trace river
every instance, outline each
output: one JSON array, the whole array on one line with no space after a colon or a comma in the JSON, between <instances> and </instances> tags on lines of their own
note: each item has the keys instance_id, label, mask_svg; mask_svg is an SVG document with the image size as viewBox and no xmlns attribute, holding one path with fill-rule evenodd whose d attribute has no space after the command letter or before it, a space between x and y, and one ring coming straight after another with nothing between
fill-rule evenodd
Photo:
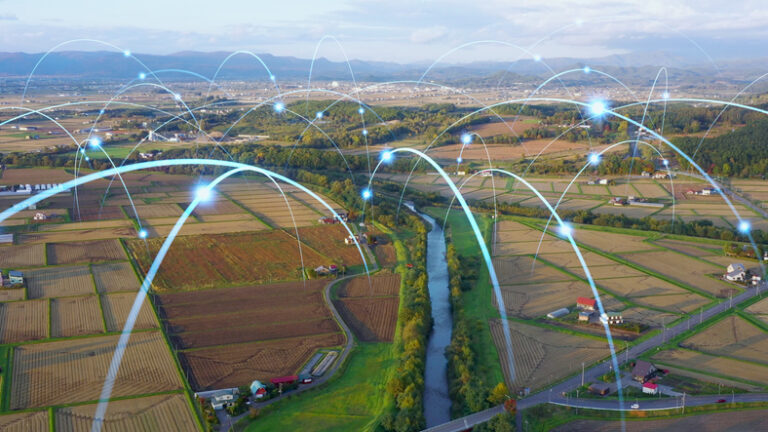
<instances>
[{"instance_id":1,"label":"river","mask_svg":"<svg viewBox=\"0 0 768 432\"><path fill-rule=\"evenodd\" d=\"M424 402L424 412L427 428L450 421L451 402L448 389L447 362L445 351L450 344L452 331L452 312L450 302L449 277L446 259L446 244L443 230L433 218L425 214L416 212L433 227L427 236L427 259L428 289L430 297L433 327L429 337L426 356Z\"/></svg>"}]
</instances>

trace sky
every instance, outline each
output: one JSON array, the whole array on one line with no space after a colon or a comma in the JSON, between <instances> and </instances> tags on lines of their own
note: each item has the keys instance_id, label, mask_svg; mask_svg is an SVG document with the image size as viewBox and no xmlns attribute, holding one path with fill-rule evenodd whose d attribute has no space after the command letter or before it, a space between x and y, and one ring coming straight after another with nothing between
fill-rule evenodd
<instances>
[{"instance_id":1,"label":"sky","mask_svg":"<svg viewBox=\"0 0 768 432\"><path fill-rule=\"evenodd\" d=\"M512 60L537 56L590 58L635 52L671 51L700 59L737 57L754 58L768 57L768 9L762 0L615 0L610 2L591 0L314 0L265 1L261 0L106 0L0 0L0 51L44 52L65 41L84 38L101 40L136 53L165 54L182 51L249 51L310 58L315 54L334 60L353 59L405 62L429 62L442 57L445 62L454 63L482 60ZM63 45L63 50L104 50L104 45L80 42Z\"/></svg>"}]
</instances>

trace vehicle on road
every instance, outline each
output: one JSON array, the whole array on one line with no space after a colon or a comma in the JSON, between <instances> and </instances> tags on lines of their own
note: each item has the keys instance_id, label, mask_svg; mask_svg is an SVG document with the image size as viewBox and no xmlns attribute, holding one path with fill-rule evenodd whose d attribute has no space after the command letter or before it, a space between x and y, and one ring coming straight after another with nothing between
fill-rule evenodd
<instances>
[{"instance_id":1,"label":"vehicle on road","mask_svg":"<svg viewBox=\"0 0 768 432\"><path fill-rule=\"evenodd\" d=\"M724 399L721 399L717 400L717 403L724 403L727 401Z\"/></svg>"},{"instance_id":2,"label":"vehicle on road","mask_svg":"<svg viewBox=\"0 0 768 432\"><path fill-rule=\"evenodd\" d=\"M639 404L637 403L635 403L631 405L631 409L639 409Z\"/></svg>"}]
</instances>

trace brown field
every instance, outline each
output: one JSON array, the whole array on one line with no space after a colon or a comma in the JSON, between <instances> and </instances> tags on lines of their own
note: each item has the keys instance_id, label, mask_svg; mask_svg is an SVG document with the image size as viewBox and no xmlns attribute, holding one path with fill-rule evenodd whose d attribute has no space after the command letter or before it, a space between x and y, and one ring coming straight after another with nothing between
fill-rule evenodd
<instances>
[{"instance_id":1,"label":"brown field","mask_svg":"<svg viewBox=\"0 0 768 432\"><path fill-rule=\"evenodd\" d=\"M27 245L5 246L0 247L0 262L4 268L36 266L41 266L45 265L45 245L39 244L34 245Z\"/></svg>"},{"instance_id":2,"label":"brown field","mask_svg":"<svg viewBox=\"0 0 768 432\"><path fill-rule=\"evenodd\" d=\"M680 349L673 349L659 352L652 357L654 361L682 367L688 369L694 369L706 373L711 373L729 377L738 378L756 383L764 385L768 385L768 367L758 365L737 360L707 354L698 352Z\"/></svg>"},{"instance_id":3,"label":"brown field","mask_svg":"<svg viewBox=\"0 0 768 432\"><path fill-rule=\"evenodd\" d=\"M685 431L710 432L733 431L759 431L765 426L765 419L768 415L768 410L743 410L736 413L729 412L711 413L688 416L680 418L628 421L623 424L616 421L584 420L577 420L554 428L551 432L579 432L583 431L600 432L610 432L620 430L625 430L629 432Z\"/></svg>"},{"instance_id":4,"label":"brown field","mask_svg":"<svg viewBox=\"0 0 768 432\"><path fill-rule=\"evenodd\" d=\"M119 206L107 206L101 207L97 206L82 206L78 209L77 207L70 209L71 220L84 222L117 219L125 219L125 214ZM68 204L71 206L72 201ZM132 215L132 213L128 213L128 214Z\"/></svg>"},{"instance_id":5,"label":"brown field","mask_svg":"<svg viewBox=\"0 0 768 432\"><path fill-rule=\"evenodd\" d=\"M123 219L121 220L115 219L113 220L100 220L89 222L79 222L55 224L48 224L40 225L39 231L57 231L80 230L84 230L108 228L129 228L134 227L130 221Z\"/></svg>"},{"instance_id":6,"label":"brown field","mask_svg":"<svg viewBox=\"0 0 768 432\"><path fill-rule=\"evenodd\" d=\"M494 253L497 255L511 255L536 254L538 250L538 254L550 253L569 252L573 253L573 247L568 241L556 239L546 234L540 245L538 239L533 241L496 243Z\"/></svg>"},{"instance_id":7,"label":"brown field","mask_svg":"<svg viewBox=\"0 0 768 432\"><path fill-rule=\"evenodd\" d=\"M95 400L99 397L119 336L102 336L98 337L23 345L14 348L13 370L10 409L20 409ZM182 389L182 383L173 360L160 332L142 332L132 334L115 381L112 397L127 396ZM53 383L67 391L51 391Z\"/></svg>"},{"instance_id":8,"label":"brown field","mask_svg":"<svg viewBox=\"0 0 768 432\"><path fill-rule=\"evenodd\" d=\"M28 270L24 272L29 298L46 298L72 296L94 293L94 287L89 268L85 266L72 266L68 267L54 267L32 270Z\"/></svg>"},{"instance_id":9,"label":"brown field","mask_svg":"<svg viewBox=\"0 0 768 432\"><path fill-rule=\"evenodd\" d=\"M194 390L203 390L238 386L256 379L262 380L295 373L317 349L341 345L345 341L341 333L328 334L271 341L233 345L181 352L180 356L183 366L191 371L190 384Z\"/></svg>"},{"instance_id":10,"label":"brown field","mask_svg":"<svg viewBox=\"0 0 768 432\"><path fill-rule=\"evenodd\" d=\"M93 295L92 296L78 297L57 298L51 300L51 337L68 337L102 333L105 331L97 296Z\"/></svg>"},{"instance_id":11,"label":"brown field","mask_svg":"<svg viewBox=\"0 0 768 432\"><path fill-rule=\"evenodd\" d=\"M464 160L478 160L487 161L489 156L493 160L504 160L517 159L526 156L532 156L540 153L545 154L556 153L571 150L581 150L585 151L589 150L588 144L580 142L572 142L561 140L553 141L549 139L543 140L531 140L525 141L520 145L498 144L489 144L485 146L480 144L467 146L461 154ZM428 152L429 156L436 158L447 158L455 160L461 151L462 144L455 144L431 148ZM591 150L596 151L597 146L593 146Z\"/></svg>"},{"instance_id":12,"label":"brown field","mask_svg":"<svg viewBox=\"0 0 768 432\"><path fill-rule=\"evenodd\" d=\"M361 276L351 279L342 285L337 292L339 299L333 302L345 322L349 325L359 340L364 341L393 341L396 325L399 302L400 274L371 276L369 285L367 277Z\"/></svg>"},{"instance_id":13,"label":"brown field","mask_svg":"<svg viewBox=\"0 0 768 432\"><path fill-rule=\"evenodd\" d=\"M471 126L469 129L475 133L484 137L489 137L502 134L507 135L514 136L518 135L527 130L538 126L538 122L535 118L522 116L518 117L503 117L503 121L497 117L491 116L489 122Z\"/></svg>"},{"instance_id":14,"label":"brown field","mask_svg":"<svg viewBox=\"0 0 768 432\"><path fill-rule=\"evenodd\" d=\"M643 308L632 307L622 311L622 315L627 322L640 323L653 327L660 327L665 324L673 321L679 317L677 315L670 313L661 313L657 311Z\"/></svg>"},{"instance_id":15,"label":"brown field","mask_svg":"<svg viewBox=\"0 0 768 432\"><path fill-rule=\"evenodd\" d=\"M198 223L185 223L177 235L181 236L203 235L214 234L222 234L240 232L266 230L267 226L253 218L243 221L226 221ZM168 225L150 226L146 227L150 237L161 236L167 236L173 228L173 224Z\"/></svg>"},{"instance_id":16,"label":"brown field","mask_svg":"<svg viewBox=\"0 0 768 432\"><path fill-rule=\"evenodd\" d=\"M251 324L247 322L234 323L224 328L212 328L205 330L191 332L189 331L173 335L171 338L173 343L178 349L201 348L215 346L236 344L260 341L278 340L288 337L311 337L338 332L339 328L337 323L333 319L325 318L316 320L306 320L275 324L265 323ZM221 349L226 352L226 347ZM207 320L205 324L211 324Z\"/></svg>"},{"instance_id":17,"label":"brown field","mask_svg":"<svg viewBox=\"0 0 768 432\"><path fill-rule=\"evenodd\" d=\"M647 237L623 234L619 234L610 232L575 228L573 237L578 243L582 243L607 252L626 252L646 250L650 251L659 250L659 248L645 241Z\"/></svg>"},{"instance_id":18,"label":"brown field","mask_svg":"<svg viewBox=\"0 0 768 432\"><path fill-rule=\"evenodd\" d=\"M182 215L183 209L177 204L153 204L145 205L137 204L135 207L136 212L141 219L169 217L177 217ZM124 206L123 209L125 213L133 217L134 217L133 208L129 206Z\"/></svg>"},{"instance_id":19,"label":"brown field","mask_svg":"<svg viewBox=\"0 0 768 432\"><path fill-rule=\"evenodd\" d=\"M550 282L539 284L518 285L501 287L503 301L508 314L525 318L534 318L564 307L572 309L576 302L576 298L580 296L592 298L593 294L589 285L581 281L568 281L564 282ZM623 309L623 304L608 294L600 292L600 298L606 310ZM492 300L494 307L499 307L494 294Z\"/></svg>"},{"instance_id":20,"label":"brown field","mask_svg":"<svg viewBox=\"0 0 768 432\"><path fill-rule=\"evenodd\" d=\"M381 266L385 268L397 264L397 259L395 246L391 244L380 244L373 247L375 255Z\"/></svg>"},{"instance_id":21,"label":"brown field","mask_svg":"<svg viewBox=\"0 0 768 432\"><path fill-rule=\"evenodd\" d=\"M257 232L177 237L170 248L152 284L160 291L181 291L240 284L265 283L300 279L301 261L296 240L283 232L278 230L267 232ZM164 239L153 238L148 240L149 252L143 240L133 239L127 241L128 247L145 275ZM308 269L327 263L328 259L307 248L303 248L303 262Z\"/></svg>"},{"instance_id":22,"label":"brown field","mask_svg":"<svg viewBox=\"0 0 768 432\"><path fill-rule=\"evenodd\" d=\"M201 222L206 223L216 222L239 221L250 221L255 219L253 215L244 212L242 213L214 214L196 215ZM265 229L269 228L267 226L262 224Z\"/></svg>"},{"instance_id":23,"label":"brown field","mask_svg":"<svg viewBox=\"0 0 768 432\"><path fill-rule=\"evenodd\" d=\"M658 308L676 313L692 313L707 305L709 301L701 296L691 293L679 294L659 295L643 297L633 297L631 301L643 306Z\"/></svg>"},{"instance_id":24,"label":"brown field","mask_svg":"<svg viewBox=\"0 0 768 432\"><path fill-rule=\"evenodd\" d=\"M25 288L13 288L15 289L8 288L0 289L0 302L6 302L13 301L24 300L25 292Z\"/></svg>"},{"instance_id":25,"label":"brown field","mask_svg":"<svg viewBox=\"0 0 768 432\"><path fill-rule=\"evenodd\" d=\"M31 300L25 301L6 303L0 304L0 342L7 343L44 339L48 337L48 300Z\"/></svg>"},{"instance_id":26,"label":"brown field","mask_svg":"<svg viewBox=\"0 0 768 432\"><path fill-rule=\"evenodd\" d=\"M288 196L288 203L276 192L271 192L268 194L262 194L257 199L254 194L236 195L232 193L232 197L237 200L237 202L248 210L254 213L262 220L273 227L290 228L294 228L294 221L297 226L310 226L315 225L317 221L321 216L316 211L299 202Z\"/></svg>"},{"instance_id":27,"label":"brown field","mask_svg":"<svg viewBox=\"0 0 768 432\"><path fill-rule=\"evenodd\" d=\"M136 238L136 230L132 227L130 228L109 228L47 232L18 234L19 242L23 244L38 243L59 243L121 238ZM75 223L72 227L76 227Z\"/></svg>"},{"instance_id":28,"label":"brown field","mask_svg":"<svg viewBox=\"0 0 768 432\"><path fill-rule=\"evenodd\" d=\"M105 240L89 241L74 243L59 243L47 244L48 262L51 265L73 264L84 263L91 263L103 261L112 261L125 260L126 258L124 251L119 241L113 239L111 240Z\"/></svg>"},{"instance_id":29,"label":"brown field","mask_svg":"<svg viewBox=\"0 0 768 432\"><path fill-rule=\"evenodd\" d=\"M3 184L34 184L44 179L50 183L61 183L74 179L73 174L69 173L62 169L36 168L7 168L2 175L2 180Z\"/></svg>"},{"instance_id":30,"label":"brown field","mask_svg":"<svg viewBox=\"0 0 768 432\"><path fill-rule=\"evenodd\" d=\"M765 298L751 305L744 310L750 313L757 315L768 315L768 298Z\"/></svg>"},{"instance_id":31,"label":"brown field","mask_svg":"<svg viewBox=\"0 0 768 432\"><path fill-rule=\"evenodd\" d=\"M127 291L136 291L140 288L141 284L129 262L121 262L117 263L110 263L93 265L91 268L96 285L97 290L101 293Z\"/></svg>"},{"instance_id":32,"label":"brown field","mask_svg":"<svg viewBox=\"0 0 768 432\"><path fill-rule=\"evenodd\" d=\"M185 396L180 394L171 394L115 401L110 402L104 417L103 430L111 432L148 431L193 431L199 428ZM95 404L56 409L56 431L67 432L90 432L96 409Z\"/></svg>"},{"instance_id":33,"label":"brown field","mask_svg":"<svg viewBox=\"0 0 768 432\"><path fill-rule=\"evenodd\" d=\"M104 313L104 318L107 327L107 331L122 331L134 302L137 293L130 292L128 293L120 293L101 295L102 306ZM134 327L135 330L154 328L158 328L158 322L149 302L149 300L145 299L136 320Z\"/></svg>"},{"instance_id":34,"label":"brown field","mask_svg":"<svg viewBox=\"0 0 768 432\"><path fill-rule=\"evenodd\" d=\"M7 432L49 432L50 429L48 411L29 412L13 414L0 415L0 430Z\"/></svg>"},{"instance_id":35,"label":"brown field","mask_svg":"<svg viewBox=\"0 0 768 432\"><path fill-rule=\"evenodd\" d=\"M672 251L656 251L650 252L620 255L622 258L681 282L694 288L717 296L722 289L735 287L707 275L724 273L724 268L709 264Z\"/></svg>"},{"instance_id":36,"label":"brown field","mask_svg":"<svg viewBox=\"0 0 768 432\"><path fill-rule=\"evenodd\" d=\"M507 358L505 341L501 321L494 319L489 322L492 334L500 359L508 388L515 389L527 386L536 389L576 372L582 362L589 364L610 355L607 342L589 338L584 338L563 333L556 331L510 321L510 327L512 342L512 351L514 359L515 375L512 379Z\"/></svg>"},{"instance_id":37,"label":"brown field","mask_svg":"<svg viewBox=\"0 0 768 432\"><path fill-rule=\"evenodd\" d=\"M684 254L689 256L700 257L706 257L721 252L722 248L715 245L700 243L668 239L661 239L659 240L655 240L654 243L664 247Z\"/></svg>"},{"instance_id":38,"label":"brown field","mask_svg":"<svg viewBox=\"0 0 768 432\"><path fill-rule=\"evenodd\" d=\"M344 241L349 235L344 227L338 223L333 225L322 225L314 227L304 227L299 229L299 237L303 243L305 243L324 255L336 262L349 266L362 264L363 260L358 249L355 245L346 245ZM289 229L288 232L293 234L293 231ZM361 248L365 254L365 249ZM370 261L367 265L371 266Z\"/></svg>"},{"instance_id":39,"label":"brown field","mask_svg":"<svg viewBox=\"0 0 768 432\"><path fill-rule=\"evenodd\" d=\"M729 316L679 344L682 347L715 355L732 357L738 359L768 364L768 334L751 323L738 316Z\"/></svg>"},{"instance_id":40,"label":"brown field","mask_svg":"<svg viewBox=\"0 0 768 432\"><path fill-rule=\"evenodd\" d=\"M532 257L525 256L517 257L499 257L493 258L493 265L497 275L500 284L505 285L511 285L526 284L540 282L565 281L574 280L575 278L552 267L540 261L533 266L534 262Z\"/></svg>"}]
</instances>

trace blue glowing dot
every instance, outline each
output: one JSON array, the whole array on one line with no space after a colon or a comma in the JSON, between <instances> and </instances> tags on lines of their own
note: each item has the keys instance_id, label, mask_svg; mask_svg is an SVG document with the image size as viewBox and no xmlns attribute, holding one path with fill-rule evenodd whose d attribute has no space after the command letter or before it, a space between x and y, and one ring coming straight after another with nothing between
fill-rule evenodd
<instances>
[{"instance_id":1,"label":"blue glowing dot","mask_svg":"<svg viewBox=\"0 0 768 432\"><path fill-rule=\"evenodd\" d=\"M99 113L101 114L99 115L103 115L105 112L104 108L103 110L102 108Z\"/></svg>"},{"instance_id":2,"label":"blue glowing dot","mask_svg":"<svg viewBox=\"0 0 768 432\"><path fill-rule=\"evenodd\" d=\"M89 140L89 145L95 148L97 148L101 146L102 142L100 138L98 137L91 137Z\"/></svg>"},{"instance_id":3,"label":"blue glowing dot","mask_svg":"<svg viewBox=\"0 0 768 432\"><path fill-rule=\"evenodd\" d=\"M662 93L662 99L666 100L670 98L670 93L667 91L666 91Z\"/></svg>"},{"instance_id":4,"label":"blue glowing dot","mask_svg":"<svg viewBox=\"0 0 768 432\"><path fill-rule=\"evenodd\" d=\"M535 56L534 54L533 60L537 62L541 61L542 57L540 55L536 54Z\"/></svg>"},{"instance_id":5,"label":"blue glowing dot","mask_svg":"<svg viewBox=\"0 0 768 432\"><path fill-rule=\"evenodd\" d=\"M381 153L380 157L383 162L391 162L394 156L392 152L393 151L386 150Z\"/></svg>"},{"instance_id":6,"label":"blue glowing dot","mask_svg":"<svg viewBox=\"0 0 768 432\"><path fill-rule=\"evenodd\" d=\"M277 80L276 79L275 75L270 74L272 75L270 75L270 80L273 81Z\"/></svg>"},{"instance_id":7,"label":"blue glowing dot","mask_svg":"<svg viewBox=\"0 0 768 432\"><path fill-rule=\"evenodd\" d=\"M361 195L364 200L367 200L371 198L372 196L372 192L370 189L366 188L365 190L364 188L361 194Z\"/></svg>"},{"instance_id":8,"label":"blue glowing dot","mask_svg":"<svg viewBox=\"0 0 768 432\"><path fill-rule=\"evenodd\" d=\"M323 113L322 111L318 111L317 113L316 111L316 117L317 119L321 119L323 117Z\"/></svg>"},{"instance_id":9,"label":"blue glowing dot","mask_svg":"<svg viewBox=\"0 0 768 432\"><path fill-rule=\"evenodd\" d=\"M598 116L599 116L605 113L607 109L605 103L601 101L596 101L592 103L591 102L590 109L593 115Z\"/></svg>"},{"instance_id":10,"label":"blue glowing dot","mask_svg":"<svg viewBox=\"0 0 768 432\"><path fill-rule=\"evenodd\" d=\"M177 93L174 94L174 99L178 101L181 101L182 97L181 94Z\"/></svg>"},{"instance_id":11,"label":"blue glowing dot","mask_svg":"<svg viewBox=\"0 0 768 432\"><path fill-rule=\"evenodd\" d=\"M138 75L138 77L141 81L142 80L146 79L146 74L144 72L140 72Z\"/></svg>"},{"instance_id":12,"label":"blue glowing dot","mask_svg":"<svg viewBox=\"0 0 768 432\"><path fill-rule=\"evenodd\" d=\"M591 68L588 66L584 66L583 71L585 74L589 74L591 72Z\"/></svg>"},{"instance_id":13,"label":"blue glowing dot","mask_svg":"<svg viewBox=\"0 0 768 432\"><path fill-rule=\"evenodd\" d=\"M740 222L738 226L738 230L742 233L746 234L750 231L751 227L751 225L748 221L744 220Z\"/></svg>"},{"instance_id":14,"label":"blue glowing dot","mask_svg":"<svg viewBox=\"0 0 768 432\"><path fill-rule=\"evenodd\" d=\"M665 159L664 158L663 163L665 166L669 166L669 161Z\"/></svg>"},{"instance_id":15,"label":"blue glowing dot","mask_svg":"<svg viewBox=\"0 0 768 432\"><path fill-rule=\"evenodd\" d=\"M600 155L597 153L593 153L589 155L589 161L592 165L596 165L600 163Z\"/></svg>"},{"instance_id":16,"label":"blue glowing dot","mask_svg":"<svg viewBox=\"0 0 768 432\"><path fill-rule=\"evenodd\" d=\"M465 145L469 145L472 141L472 135L468 133L465 133L461 135L461 142Z\"/></svg>"},{"instance_id":17,"label":"blue glowing dot","mask_svg":"<svg viewBox=\"0 0 768 432\"><path fill-rule=\"evenodd\" d=\"M367 129L363 129L362 132L363 135L366 136L368 135L368 131Z\"/></svg>"},{"instance_id":18,"label":"blue glowing dot","mask_svg":"<svg viewBox=\"0 0 768 432\"><path fill-rule=\"evenodd\" d=\"M148 234L148 233L145 229L141 229L138 233L138 237L142 239L143 239L147 238Z\"/></svg>"},{"instance_id":19,"label":"blue glowing dot","mask_svg":"<svg viewBox=\"0 0 768 432\"><path fill-rule=\"evenodd\" d=\"M81 154L85 154L86 151L85 148L80 148L80 152Z\"/></svg>"},{"instance_id":20,"label":"blue glowing dot","mask_svg":"<svg viewBox=\"0 0 768 432\"><path fill-rule=\"evenodd\" d=\"M359 114L363 115L365 112L364 108L360 107L358 110Z\"/></svg>"},{"instance_id":21,"label":"blue glowing dot","mask_svg":"<svg viewBox=\"0 0 768 432\"><path fill-rule=\"evenodd\" d=\"M85 161L89 161L91 159L87 156L85 156Z\"/></svg>"},{"instance_id":22,"label":"blue glowing dot","mask_svg":"<svg viewBox=\"0 0 768 432\"><path fill-rule=\"evenodd\" d=\"M459 163L459 164L463 162L463 158L461 157L457 157L457 163Z\"/></svg>"},{"instance_id":23,"label":"blue glowing dot","mask_svg":"<svg viewBox=\"0 0 768 432\"><path fill-rule=\"evenodd\" d=\"M125 50L124 49L123 54L126 57L130 57L131 55L131 51L129 50Z\"/></svg>"},{"instance_id":24,"label":"blue glowing dot","mask_svg":"<svg viewBox=\"0 0 768 432\"><path fill-rule=\"evenodd\" d=\"M560 234L569 238L572 234L573 229L572 228L569 224L565 223L564 223L560 225L559 230Z\"/></svg>"},{"instance_id":25,"label":"blue glowing dot","mask_svg":"<svg viewBox=\"0 0 768 432\"><path fill-rule=\"evenodd\" d=\"M212 195L212 192L210 188L206 186L200 186L196 189L195 194L196 198L200 201L206 201L210 199Z\"/></svg>"},{"instance_id":26,"label":"blue glowing dot","mask_svg":"<svg viewBox=\"0 0 768 432\"><path fill-rule=\"evenodd\" d=\"M275 112L280 113L281 113L285 110L285 106L283 102L276 102L273 106Z\"/></svg>"}]
</instances>

